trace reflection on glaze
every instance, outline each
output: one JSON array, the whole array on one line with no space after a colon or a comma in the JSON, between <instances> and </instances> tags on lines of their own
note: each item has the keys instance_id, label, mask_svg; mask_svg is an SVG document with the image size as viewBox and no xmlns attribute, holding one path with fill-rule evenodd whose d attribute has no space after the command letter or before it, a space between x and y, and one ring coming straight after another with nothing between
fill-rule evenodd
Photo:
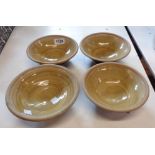
<instances>
[{"instance_id":1,"label":"reflection on glaze","mask_svg":"<svg viewBox=\"0 0 155 155\"><path fill-rule=\"evenodd\" d=\"M45 56L44 60L52 61L56 61L60 59L56 58L46 58Z\"/></svg>"},{"instance_id":2,"label":"reflection on glaze","mask_svg":"<svg viewBox=\"0 0 155 155\"><path fill-rule=\"evenodd\" d=\"M65 54L67 54L67 55L71 53L71 52L70 48Z\"/></svg>"},{"instance_id":3,"label":"reflection on glaze","mask_svg":"<svg viewBox=\"0 0 155 155\"><path fill-rule=\"evenodd\" d=\"M33 84L40 86L48 86L49 84L49 80L43 80L45 81L40 81Z\"/></svg>"},{"instance_id":4,"label":"reflection on glaze","mask_svg":"<svg viewBox=\"0 0 155 155\"><path fill-rule=\"evenodd\" d=\"M52 104L56 104L66 97L67 96L67 92L64 92L64 94L60 96L57 97L57 96L54 97L50 100Z\"/></svg>"},{"instance_id":5,"label":"reflection on glaze","mask_svg":"<svg viewBox=\"0 0 155 155\"><path fill-rule=\"evenodd\" d=\"M138 89L138 85L135 85L135 88L134 88L136 92Z\"/></svg>"},{"instance_id":6,"label":"reflection on glaze","mask_svg":"<svg viewBox=\"0 0 155 155\"><path fill-rule=\"evenodd\" d=\"M118 54L116 53L109 55L108 58L113 58L118 56Z\"/></svg>"},{"instance_id":7,"label":"reflection on glaze","mask_svg":"<svg viewBox=\"0 0 155 155\"><path fill-rule=\"evenodd\" d=\"M56 48L58 46L55 44L45 44L45 47L51 47Z\"/></svg>"},{"instance_id":8,"label":"reflection on glaze","mask_svg":"<svg viewBox=\"0 0 155 155\"><path fill-rule=\"evenodd\" d=\"M120 46L120 49L123 49L124 45L125 46L123 42Z\"/></svg>"},{"instance_id":9,"label":"reflection on glaze","mask_svg":"<svg viewBox=\"0 0 155 155\"><path fill-rule=\"evenodd\" d=\"M28 115L32 115L32 111L27 109L24 109L23 113L24 111L24 114Z\"/></svg>"},{"instance_id":10,"label":"reflection on glaze","mask_svg":"<svg viewBox=\"0 0 155 155\"><path fill-rule=\"evenodd\" d=\"M105 83L112 84L119 84L120 82L120 80L116 80L118 81L105 81Z\"/></svg>"},{"instance_id":11,"label":"reflection on glaze","mask_svg":"<svg viewBox=\"0 0 155 155\"><path fill-rule=\"evenodd\" d=\"M105 68L100 69L103 71L108 70Z\"/></svg>"},{"instance_id":12,"label":"reflection on glaze","mask_svg":"<svg viewBox=\"0 0 155 155\"><path fill-rule=\"evenodd\" d=\"M32 107L35 108L42 108L44 105L45 107L48 106L49 103L53 104L51 105L55 105L59 103L60 103L60 101L64 99L67 95L67 92L63 92L65 93L59 96L54 96L54 97L49 100L51 101L45 101L47 100L37 103L31 103L26 105L31 109ZM24 114L28 115L32 115L32 110L24 109L24 112L23 110Z\"/></svg>"},{"instance_id":13,"label":"reflection on glaze","mask_svg":"<svg viewBox=\"0 0 155 155\"><path fill-rule=\"evenodd\" d=\"M119 104L124 102L124 101L129 99L128 96L124 95L126 96L122 96L115 98L111 98L109 101L114 104Z\"/></svg>"},{"instance_id":14,"label":"reflection on glaze","mask_svg":"<svg viewBox=\"0 0 155 155\"><path fill-rule=\"evenodd\" d=\"M32 76L36 76L38 74L35 73L33 74L32 75Z\"/></svg>"},{"instance_id":15,"label":"reflection on glaze","mask_svg":"<svg viewBox=\"0 0 155 155\"><path fill-rule=\"evenodd\" d=\"M106 46L110 44L109 42L104 43L106 42L99 42L98 44L102 46Z\"/></svg>"},{"instance_id":16,"label":"reflection on glaze","mask_svg":"<svg viewBox=\"0 0 155 155\"><path fill-rule=\"evenodd\" d=\"M39 39L38 43L42 48L43 44L42 43Z\"/></svg>"}]
</instances>

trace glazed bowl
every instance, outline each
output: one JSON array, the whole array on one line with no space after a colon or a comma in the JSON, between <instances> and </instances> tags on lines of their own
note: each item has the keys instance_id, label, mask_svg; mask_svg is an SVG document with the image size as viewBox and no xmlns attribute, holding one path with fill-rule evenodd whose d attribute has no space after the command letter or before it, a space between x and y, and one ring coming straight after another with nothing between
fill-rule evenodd
<instances>
[{"instance_id":1,"label":"glazed bowl","mask_svg":"<svg viewBox=\"0 0 155 155\"><path fill-rule=\"evenodd\" d=\"M80 46L81 50L83 53L84 54L93 60L97 61L102 62L116 61L121 59L127 56L129 53L131 49L130 45L127 40L115 34L109 33L94 33L96 34L92 34L86 37L81 41Z\"/></svg>"},{"instance_id":2,"label":"glazed bowl","mask_svg":"<svg viewBox=\"0 0 155 155\"><path fill-rule=\"evenodd\" d=\"M84 84L84 89L87 95L91 101L101 108L105 109L106 110L117 112L128 112L136 109L140 107L145 103L148 98L149 94L149 87L146 81L142 75L138 72L132 68L128 66L116 63L102 63L92 67L88 72L85 77Z\"/></svg>"},{"instance_id":3,"label":"glazed bowl","mask_svg":"<svg viewBox=\"0 0 155 155\"><path fill-rule=\"evenodd\" d=\"M78 46L76 42L72 39L66 36L58 35L49 35L51 36L46 36L38 39L31 43L27 49L27 54L30 59L41 64L60 64L64 63L69 60L76 54L78 50Z\"/></svg>"},{"instance_id":4,"label":"glazed bowl","mask_svg":"<svg viewBox=\"0 0 155 155\"><path fill-rule=\"evenodd\" d=\"M26 120L35 121L41 121L50 119L59 115L67 110L75 101L78 95L79 90L79 86L77 81L74 75L67 69L63 67L55 65L43 65L41 66L29 69L20 74L12 81L7 90L6 95L6 104L8 108L12 113L18 117Z\"/></svg>"}]
</instances>

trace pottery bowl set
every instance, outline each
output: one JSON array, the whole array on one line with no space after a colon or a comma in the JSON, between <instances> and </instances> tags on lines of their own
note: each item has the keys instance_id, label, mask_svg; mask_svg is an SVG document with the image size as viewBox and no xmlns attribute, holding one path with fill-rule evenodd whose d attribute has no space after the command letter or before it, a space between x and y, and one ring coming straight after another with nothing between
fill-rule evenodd
<instances>
[{"instance_id":1,"label":"pottery bowl set","mask_svg":"<svg viewBox=\"0 0 155 155\"><path fill-rule=\"evenodd\" d=\"M74 56L75 56L78 50L78 44L72 39L68 37L59 35L52 35L40 38L31 43L27 49L27 54L30 59L41 64L47 64L45 65L41 65L27 70L18 75L11 83L8 88L6 94L6 105L11 112L18 117L26 120L35 121L43 121L58 116L67 110L75 101L78 96L79 90L79 84L74 74L68 69L59 65L68 61ZM147 82L141 74L131 67L114 62L127 56L131 49L130 44L123 38L117 35L109 33L96 33L86 37L81 41L80 46L81 51L88 57L95 61L102 62L90 68L86 74L84 80L84 90L89 99L99 107L109 111L120 112L128 112L136 109L142 106L146 101L149 95L149 88Z\"/></svg>"}]
</instances>

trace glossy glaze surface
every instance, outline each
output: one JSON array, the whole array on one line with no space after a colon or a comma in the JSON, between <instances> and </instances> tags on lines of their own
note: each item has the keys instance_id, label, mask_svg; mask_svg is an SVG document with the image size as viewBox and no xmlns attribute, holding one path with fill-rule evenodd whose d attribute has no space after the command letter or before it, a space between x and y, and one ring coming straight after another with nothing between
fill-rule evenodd
<instances>
[{"instance_id":1,"label":"glossy glaze surface","mask_svg":"<svg viewBox=\"0 0 155 155\"><path fill-rule=\"evenodd\" d=\"M48 119L56 116L63 112L69 107L73 104L78 94L78 84L73 74L68 70L63 67L52 65L45 65L38 67L28 70L21 74L12 82L7 91L6 98L6 102L9 109L16 115L24 119L35 121L38 121Z\"/></svg>"},{"instance_id":2,"label":"glossy glaze surface","mask_svg":"<svg viewBox=\"0 0 155 155\"><path fill-rule=\"evenodd\" d=\"M123 38L117 35L109 33L97 33L88 36L81 41L80 47L82 52L87 56L94 60L103 62L110 61L115 61L123 58L128 55L131 49L130 44Z\"/></svg>"},{"instance_id":3,"label":"glossy glaze surface","mask_svg":"<svg viewBox=\"0 0 155 155\"><path fill-rule=\"evenodd\" d=\"M102 108L112 111L123 112L127 112L135 109L143 105L147 99L149 94L149 88L147 83L145 80L138 72L127 66L116 63L104 63L96 65L89 70L85 78L85 89L86 93L88 96L94 103Z\"/></svg>"},{"instance_id":4,"label":"glossy glaze surface","mask_svg":"<svg viewBox=\"0 0 155 155\"><path fill-rule=\"evenodd\" d=\"M27 52L28 57L34 61L44 64L46 63L56 64L60 64L65 62L72 58L77 52L78 48L78 46L76 42L72 39L68 37L59 35L53 35L49 36L43 37L39 39L38 39L35 41L28 47Z\"/></svg>"}]
</instances>

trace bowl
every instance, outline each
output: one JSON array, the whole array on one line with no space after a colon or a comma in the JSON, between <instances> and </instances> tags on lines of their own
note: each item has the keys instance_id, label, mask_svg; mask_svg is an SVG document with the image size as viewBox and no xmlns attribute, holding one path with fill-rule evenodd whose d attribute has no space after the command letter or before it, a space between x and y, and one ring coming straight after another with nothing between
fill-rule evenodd
<instances>
[{"instance_id":1,"label":"bowl","mask_svg":"<svg viewBox=\"0 0 155 155\"><path fill-rule=\"evenodd\" d=\"M116 61L121 59L127 56L129 53L131 49L131 47L127 40L115 34L109 33L96 33L88 36L83 39L80 44L81 51L87 56L92 59L96 61L103 62Z\"/></svg>"},{"instance_id":2,"label":"bowl","mask_svg":"<svg viewBox=\"0 0 155 155\"><path fill-rule=\"evenodd\" d=\"M76 54L78 50L78 46L76 42L72 39L66 36L58 35L49 35L51 36L46 36L38 39L32 42L27 49L27 54L30 59L41 64L60 64L64 63L69 60Z\"/></svg>"},{"instance_id":3,"label":"bowl","mask_svg":"<svg viewBox=\"0 0 155 155\"><path fill-rule=\"evenodd\" d=\"M79 86L77 81L74 75L67 69L63 67L55 65L41 65L41 66L29 69L20 74L12 81L7 90L6 95L6 104L9 110L15 115L20 118L31 121L41 121L50 119L55 117L61 114L67 110L75 101L78 95L79 90Z\"/></svg>"},{"instance_id":4,"label":"bowl","mask_svg":"<svg viewBox=\"0 0 155 155\"><path fill-rule=\"evenodd\" d=\"M91 101L101 108L105 109L106 110L117 112L129 112L136 109L140 107L145 103L148 98L149 94L149 87L146 81L142 75L138 72L132 68L128 66L112 62L110 63L104 63L98 64L92 67L88 72L85 77L84 82L84 88L85 92Z\"/></svg>"}]
</instances>

